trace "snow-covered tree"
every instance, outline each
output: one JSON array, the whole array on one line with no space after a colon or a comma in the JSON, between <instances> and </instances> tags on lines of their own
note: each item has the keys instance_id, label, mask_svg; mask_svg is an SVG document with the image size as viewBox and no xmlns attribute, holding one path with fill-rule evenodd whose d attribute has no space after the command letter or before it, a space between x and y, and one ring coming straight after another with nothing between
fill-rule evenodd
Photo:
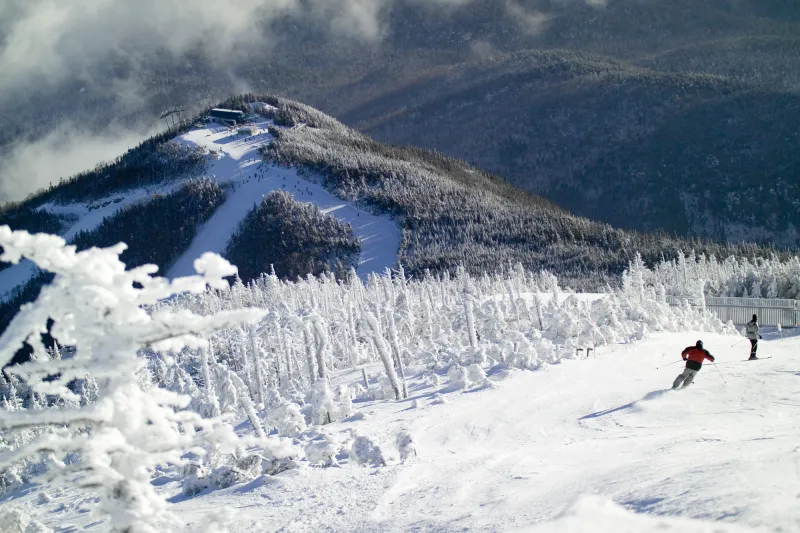
<instances>
[{"instance_id":1,"label":"snow-covered tree","mask_svg":"<svg viewBox=\"0 0 800 533\"><path fill-rule=\"evenodd\" d=\"M383 338L378 321L375 316L370 313L366 313L364 317L371 334L375 346L383 363L386 374L393 390L396 399L398 400L403 398L402 388L394 368L390 351Z\"/></svg>"},{"instance_id":2,"label":"snow-covered tree","mask_svg":"<svg viewBox=\"0 0 800 533\"><path fill-rule=\"evenodd\" d=\"M70 408L0 412L0 425L5 431L44 426L50 430L23 446L0 455L0 469L45 453L53 459L55 471L50 476L64 476L79 472L77 483L98 493L100 510L108 515L112 529L130 533L166 532L175 521L150 483L150 470L161 463L180 464L182 451L209 442L233 450L238 442L231 428L187 410L188 398L160 388L143 391L136 376L147 362L139 351L146 348L155 352L207 347L203 335L241 323L259 320L265 312L253 309L224 311L203 317L186 310L165 308L149 314L143 307L180 293L202 293L208 284L217 289L227 287L224 277L235 274L235 268L215 254L205 254L194 262L199 275L169 280L152 276L158 267L148 264L128 271L118 257L127 247L122 244L103 249L93 248L80 252L58 237L42 234L33 235L1 226L0 235L4 261L16 263L24 257L56 275L51 285L44 287L36 301L23 307L0 338L0 364L6 364L25 341L43 353L40 334L46 332L49 318L53 321L50 333L62 346L72 346L73 355L57 360L34 360L9 369L37 393L76 402L80 397L70 389L70 382L91 375L98 383L96 402ZM79 462L67 465L58 459L71 452L80 455Z\"/></svg>"}]
</instances>

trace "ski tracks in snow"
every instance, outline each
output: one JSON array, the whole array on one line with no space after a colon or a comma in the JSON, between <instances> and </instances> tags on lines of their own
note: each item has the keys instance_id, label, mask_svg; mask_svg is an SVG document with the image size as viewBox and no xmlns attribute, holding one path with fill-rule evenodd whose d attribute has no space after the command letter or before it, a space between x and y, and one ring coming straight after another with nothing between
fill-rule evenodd
<instances>
[{"instance_id":1,"label":"ski tracks in snow","mask_svg":"<svg viewBox=\"0 0 800 533\"><path fill-rule=\"evenodd\" d=\"M767 344L783 351L783 359L726 373L726 385L712 368L704 368L689 389L675 392L668 388L681 368L655 369L664 350L674 354L693 342L697 334L657 336L597 360L567 361L538 372L516 374L496 391L461 395L446 406L432 406L407 423L419 438L420 462L399 471L394 485L384 493L372 517L391 531L501 531L525 527L555 517L580 494L602 494L639 513L678 516L800 531L800 449L795 445L800 428L800 380L795 372L785 369L800 341L786 341ZM721 361L740 357L735 349L715 349ZM730 337L703 335L714 346L724 346Z\"/></svg>"},{"instance_id":2,"label":"ski tracks in snow","mask_svg":"<svg viewBox=\"0 0 800 533\"><path fill-rule=\"evenodd\" d=\"M224 507L232 507L231 531L295 532L344 531L357 533L423 531L442 533L516 531L580 533L641 532L743 533L800 531L800 445L800 373L796 367L800 338L764 343L763 351L776 355L772 360L727 371L725 385L711 368L703 368L690 388L678 392L666 391L680 368L657 369L661 352L676 353L696 340L698 334L657 334L645 341L600 351L596 359L564 361L533 372L517 371L494 388L442 394L448 402L437 405L434 395L450 385L434 386L417 375L411 382L415 397L404 401L356 404L363 415L317 428L337 442L345 442L352 429L377 441L390 461L388 466L376 468L344 463L339 467L306 467L189 498L177 497L173 510L195 530L204 523L206 515ZM104 530L90 517L71 510L68 518L54 501L50 507L33 503L35 491L20 498L36 509L37 520L68 522L92 532ZM742 356L736 348L725 348L731 337L703 334L703 339L720 361L734 361ZM407 430L413 435L418 455L400 464L394 445L398 432ZM180 483L167 483L159 487L167 497L180 493ZM334 382L361 380L358 371L335 376Z\"/></svg>"}]
</instances>

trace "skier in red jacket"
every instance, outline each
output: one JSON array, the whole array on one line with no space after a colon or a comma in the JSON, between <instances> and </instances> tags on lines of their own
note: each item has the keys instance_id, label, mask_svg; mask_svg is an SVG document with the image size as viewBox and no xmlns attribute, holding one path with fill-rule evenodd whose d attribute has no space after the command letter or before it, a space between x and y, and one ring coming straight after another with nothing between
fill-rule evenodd
<instances>
[{"instance_id":1,"label":"skier in red jacket","mask_svg":"<svg viewBox=\"0 0 800 533\"><path fill-rule=\"evenodd\" d=\"M686 347L682 352L682 359L687 362L684 370L675 380L672 388L675 389L682 385L684 388L691 384L695 376L700 370L705 359L713 362L715 359L703 346L703 342L699 339L695 346Z\"/></svg>"}]
</instances>

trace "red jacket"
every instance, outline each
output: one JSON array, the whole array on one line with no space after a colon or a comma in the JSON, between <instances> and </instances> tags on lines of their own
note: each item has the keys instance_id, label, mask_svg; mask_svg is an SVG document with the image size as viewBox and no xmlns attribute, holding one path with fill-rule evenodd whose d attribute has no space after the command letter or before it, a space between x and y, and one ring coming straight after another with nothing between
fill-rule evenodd
<instances>
[{"instance_id":1,"label":"red jacket","mask_svg":"<svg viewBox=\"0 0 800 533\"><path fill-rule=\"evenodd\" d=\"M706 359L713 362L715 359L707 350L694 346L686 347L682 352L683 361L687 361L687 367L698 370Z\"/></svg>"}]
</instances>

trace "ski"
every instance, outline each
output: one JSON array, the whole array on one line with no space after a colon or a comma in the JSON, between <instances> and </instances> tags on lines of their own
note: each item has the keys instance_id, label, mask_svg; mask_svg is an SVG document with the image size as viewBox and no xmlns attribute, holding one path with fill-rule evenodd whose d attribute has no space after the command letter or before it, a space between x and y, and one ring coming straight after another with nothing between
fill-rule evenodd
<instances>
[{"instance_id":1,"label":"ski","mask_svg":"<svg viewBox=\"0 0 800 533\"><path fill-rule=\"evenodd\" d=\"M745 362L754 361L749 359L744 359L746 360L734 361L724 361L716 363L716 365L739 364L737 363ZM761 357L754 360L764 360L770 359L773 357L771 356L767 357Z\"/></svg>"}]
</instances>

